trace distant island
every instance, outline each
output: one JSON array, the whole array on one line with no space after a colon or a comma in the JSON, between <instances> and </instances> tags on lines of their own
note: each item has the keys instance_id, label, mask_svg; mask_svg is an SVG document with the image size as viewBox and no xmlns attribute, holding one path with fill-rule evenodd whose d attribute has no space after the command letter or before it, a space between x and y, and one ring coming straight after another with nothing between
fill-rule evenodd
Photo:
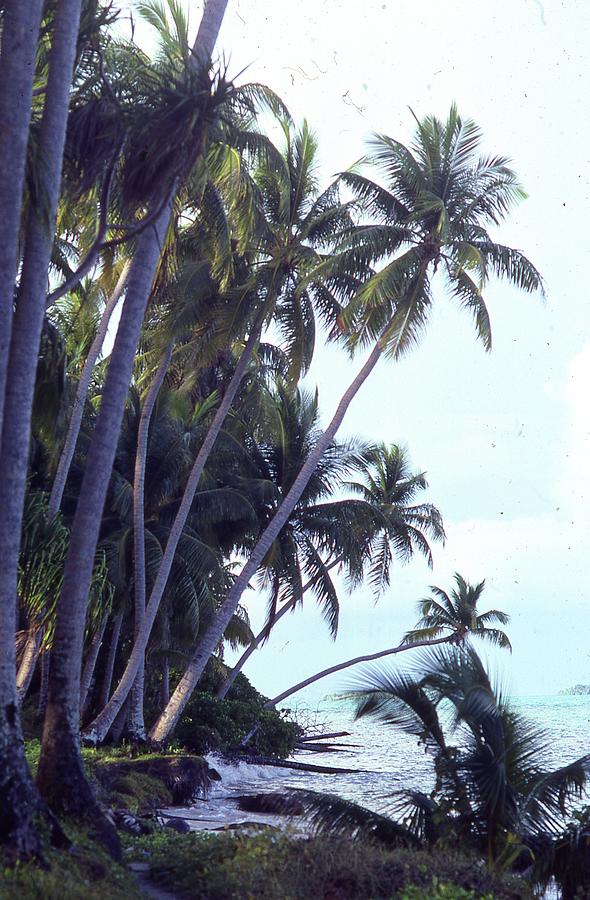
<instances>
[{"instance_id":1,"label":"distant island","mask_svg":"<svg viewBox=\"0 0 590 900\"><path fill-rule=\"evenodd\" d=\"M590 685L582 684L578 684L566 689L559 691L559 695L563 696L582 695L590 695Z\"/></svg>"}]
</instances>

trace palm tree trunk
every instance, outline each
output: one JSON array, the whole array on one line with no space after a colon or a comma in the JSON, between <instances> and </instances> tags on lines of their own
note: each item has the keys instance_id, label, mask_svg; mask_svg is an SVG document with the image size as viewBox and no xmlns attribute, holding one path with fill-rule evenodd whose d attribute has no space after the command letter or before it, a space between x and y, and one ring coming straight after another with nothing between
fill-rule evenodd
<instances>
[{"instance_id":1,"label":"palm tree trunk","mask_svg":"<svg viewBox=\"0 0 590 900\"><path fill-rule=\"evenodd\" d=\"M72 408L68 430L58 465L50 496L48 507L48 518L52 519L60 509L67 478L76 447L89 387L93 371L100 353L102 349L112 315L124 291L129 271L130 263L126 262L115 287L104 308L98 328L82 370L78 384L75 398Z\"/></svg>"},{"instance_id":2,"label":"palm tree trunk","mask_svg":"<svg viewBox=\"0 0 590 900\"><path fill-rule=\"evenodd\" d=\"M420 641L412 643L402 643L396 647L350 659L344 662L327 668L294 685L264 704L264 708L274 708L278 703L309 685L329 675L361 663L372 661L418 647L436 645L450 642L456 636L452 634L443 638ZM258 730L261 723L259 719L241 741L240 747L245 747Z\"/></svg>"},{"instance_id":3,"label":"palm tree trunk","mask_svg":"<svg viewBox=\"0 0 590 900\"><path fill-rule=\"evenodd\" d=\"M101 709L107 703L110 696L114 668L124 614L122 609L113 620L107 655L105 663L102 681L98 699L98 705Z\"/></svg>"},{"instance_id":4,"label":"palm tree trunk","mask_svg":"<svg viewBox=\"0 0 590 900\"><path fill-rule=\"evenodd\" d=\"M37 717L40 721L44 718L47 701L50 663L51 657L49 648L41 654L40 677L40 686L38 703L37 708Z\"/></svg>"},{"instance_id":5,"label":"palm tree trunk","mask_svg":"<svg viewBox=\"0 0 590 900\"><path fill-rule=\"evenodd\" d=\"M92 638L88 650L86 660L81 678L80 691L80 711L83 711L87 700L98 657L103 640L109 616L106 613Z\"/></svg>"},{"instance_id":6,"label":"palm tree trunk","mask_svg":"<svg viewBox=\"0 0 590 900\"><path fill-rule=\"evenodd\" d=\"M170 673L169 658L168 654L165 654L162 664L161 702L161 708L164 709L168 703L170 698Z\"/></svg>"},{"instance_id":7,"label":"palm tree trunk","mask_svg":"<svg viewBox=\"0 0 590 900\"><path fill-rule=\"evenodd\" d=\"M98 742L103 741L114 718L129 692L141 665L154 621L165 589L180 537L189 514L201 475L244 376L258 339L262 322L258 321L254 327L245 345L233 375L193 465L182 499L167 541L165 550L150 596L140 634L136 638L128 663L117 688L108 704L85 731L85 738Z\"/></svg>"},{"instance_id":8,"label":"palm tree trunk","mask_svg":"<svg viewBox=\"0 0 590 900\"><path fill-rule=\"evenodd\" d=\"M85 775L79 748L79 724L78 697L85 613L100 522L115 453L136 350L145 310L160 257L162 244L169 222L172 205L171 194L153 225L139 236L130 273L130 280L110 362L102 402L76 510L64 573L63 587L58 605L47 709L45 718L38 781L43 793L62 809L87 815L89 810L97 807L96 799ZM199 63L210 58L228 0L209 0L205 7L193 51ZM142 660L138 655L132 682Z\"/></svg>"},{"instance_id":9,"label":"palm tree trunk","mask_svg":"<svg viewBox=\"0 0 590 900\"><path fill-rule=\"evenodd\" d=\"M21 706L28 692L35 670L42 639L42 629L30 627L28 631L25 645L18 670L16 679L17 699Z\"/></svg>"},{"instance_id":10,"label":"palm tree trunk","mask_svg":"<svg viewBox=\"0 0 590 900\"><path fill-rule=\"evenodd\" d=\"M217 696L221 699L225 698L243 667L254 651L259 648L261 642L267 639L278 621L288 612L294 609L297 604L297 600L293 599L279 610L258 634L244 652L216 693ZM317 578L312 578L302 587L302 595L316 582ZM327 566L326 572L342 562L342 558L338 558Z\"/></svg>"},{"instance_id":11,"label":"palm tree trunk","mask_svg":"<svg viewBox=\"0 0 590 900\"><path fill-rule=\"evenodd\" d=\"M16 693L16 665L14 641L18 558L29 453L31 414L39 346L45 307L45 293L61 179L62 160L81 5L81 0L63 0L56 9L50 54L47 88L39 136L37 165L43 208L31 208L28 216L22 272L13 319L8 360L0 459L0 545L2 549L2 566L0 570L0 772L0 808L4 811L0 842L11 841L18 854L27 853L37 842L34 819L40 808L40 801L32 783L25 760ZM10 4L11 9L21 5L28 16L30 4ZM30 96L18 101L29 103ZM11 291L14 280L11 272Z\"/></svg>"},{"instance_id":12,"label":"palm tree trunk","mask_svg":"<svg viewBox=\"0 0 590 900\"><path fill-rule=\"evenodd\" d=\"M145 539L145 525L144 492L149 430L151 419L157 398L170 364L173 348L173 341L168 347L146 396L139 421L134 475L133 496L134 580L135 615L134 620L134 639L140 634L145 614L146 598ZM128 719L128 730L131 740L145 740L146 735L143 710L145 663L145 656L131 690Z\"/></svg>"},{"instance_id":13,"label":"palm tree trunk","mask_svg":"<svg viewBox=\"0 0 590 900\"><path fill-rule=\"evenodd\" d=\"M165 740L175 726L207 664L209 658L220 641L231 618L235 613L242 595L293 511L324 453L336 434L352 401L377 364L383 352L383 343L395 321L395 313L381 333L366 361L343 395L332 419L298 474L290 490L259 540L250 557L230 590L226 599L210 623L168 705L150 731L150 739L157 743ZM424 257L411 292L406 299L407 310L405 323L398 327L398 333L394 348L388 347L391 356L397 355L402 339L406 337L406 327L412 307L423 283L430 258Z\"/></svg>"},{"instance_id":14,"label":"palm tree trunk","mask_svg":"<svg viewBox=\"0 0 590 900\"><path fill-rule=\"evenodd\" d=\"M0 219L0 432L1 436L7 370L12 322L15 281L18 263L21 210L26 162L36 50L43 0L32 0L28 3L11 3L4 10L0 67L0 166L2 173L0 180L0 208L2 212Z\"/></svg>"},{"instance_id":15,"label":"palm tree trunk","mask_svg":"<svg viewBox=\"0 0 590 900\"><path fill-rule=\"evenodd\" d=\"M170 213L169 203L156 223L139 238L129 276L129 284L110 361L100 409L86 463L85 473L76 509L67 555L62 589L57 609L49 683L48 701L45 717L38 782L43 794L57 807L74 815L87 814L96 804L93 792L86 778L79 750L79 701L82 649L88 597L103 507L110 478L144 313L157 267Z\"/></svg>"},{"instance_id":16,"label":"palm tree trunk","mask_svg":"<svg viewBox=\"0 0 590 900\"><path fill-rule=\"evenodd\" d=\"M365 363L344 394L331 421L298 474L290 490L258 542L251 556L230 590L226 599L206 629L197 649L171 698L170 702L151 730L149 738L155 742L164 741L174 728L208 661L236 610L243 593L298 502L318 463L337 432L351 402L380 359L382 351L378 341Z\"/></svg>"},{"instance_id":17,"label":"palm tree trunk","mask_svg":"<svg viewBox=\"0 0 590 900\"><path fill-rule=\"evenodd\" d=\"M374 653L355 657L320 671L287 689L264 704L264 708L272 708L288 697L321 679L337 672L361 663L373 661L384 657L420 647L433 646L449 642L455 638L455 634L453 633L441 638L429 639L412 643L402 643L395 647Z\"/></svg>"}]
</instances>

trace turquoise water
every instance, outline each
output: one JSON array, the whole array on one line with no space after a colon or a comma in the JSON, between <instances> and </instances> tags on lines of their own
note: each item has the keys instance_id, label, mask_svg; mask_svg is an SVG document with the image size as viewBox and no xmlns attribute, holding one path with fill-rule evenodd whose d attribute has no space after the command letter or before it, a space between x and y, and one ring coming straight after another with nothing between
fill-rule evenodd
<instances>
[{"instance_id":1,"label":"turquoise water","mask_svg":"<svg viewBox=\"0 0 590 900\"><path fill-rule=\"evenodd\" d=\"M306 698L305 702L289 707L310 733L349 731L348 737L338 739L343 745L341 750L323 753L298 752L296 761L353 769L353 773L319 774L245 763L230 764L211 755L208 760L221 774L222 780L214 784L211 794L184 811L194 830L205 830L243 821L274 821L272 816L239 812L235 795L293 787L336 794L381 812L388 812L394 794L401 789L413 788L429 792L434 784L432 760L417 740L394 727L365 719L354 722L351 706L329 698L315 701ZM590 696L546 696L513 699L513 705L545 734L544 765L548 770L560 767L590 752Z\"/></svg>"},{"instance_id":2,"label":"turquoise water","mask_svg":"<svg viewBox=\"0 0 590 900\"><path fill-rule=\"evenodd\" d=\"M208 801L199 803L191 816L195 828L207 828L247 819L270 819L250 814L237 815L234 797L238 794L276 790L291 787L334 793L378 811L387 812L394 794L401 789L414 788L429 792L434 784L432 759L415 738L402 732L398 728L365 719L354 721L351 706L329 698L313 702L308 699L297 706L291 703L290 708L311 733L322 732L349 731L349 736L338 739L343 745L339 751L323 753L299 752L294 759L316 764L354 769L354 773L324 774L302 772L266 766L246 764L232 765L210 756L210 762L221 772L222 780L214 788ZM514 706L545 733L544 765L549 769L558 768L590 752L590 696L570 697L548 696L514 699Z\"/></svg>"},{"instance_id":3,"label":"turquoise water","mask_svg":"<svg viewBox=\"0 0 590 900\"><path fill-rule=\"evenodd\" d=\"M315 753L298 754L297 758L328 765L338 765L363 770L354 775L323 776L315 774L288 780L299 785L304 781L310 789L329 790L376 809L386 809L390 795L401 788L415 788L430 791L434 782L432 760L417 739L402 732L397 727L365 719L354 721L350 705L334 699L326 698L314 704L307 704L292 708L297 716L319 726L319 731L350 731L350 737L340 739L343 743L358 745L336 753L319 754ZM513 698L513 706L543 733L543 762L547 769L558 768L590 752L590 696L554 696Z\"/></svg>"}]
</instances>

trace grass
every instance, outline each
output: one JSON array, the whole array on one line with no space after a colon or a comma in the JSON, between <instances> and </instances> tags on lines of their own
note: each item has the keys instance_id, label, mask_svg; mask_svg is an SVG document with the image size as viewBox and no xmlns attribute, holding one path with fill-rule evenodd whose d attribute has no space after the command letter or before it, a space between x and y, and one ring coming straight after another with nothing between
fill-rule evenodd
<instances>
[{"instance_id":1,"label":"grass","mask_svg":"<svg viewBox=\"0 0 590 900\"><path fill-rule=\"evenodd\" d=\"M62 823L65 831L73 842L70 851L58 851L51 848L44 848L44 854L48 869L41 868L33 862L19 865L9 869L3 867L0 858L0 900L79 900L133 900L142 896L132 875L125 867L117 864L83 831L67 823Z\"/></svg>"},{"instance_id":2,"label":"grass","mask_svg":"<svg viewBox=\"0 0 590 900\"><path fill-rule=\"evenodd\" d=\"M312 897L318 900L383 900L397 897L403 900L481 900L531 898L531 892L519 881L494 876L474 859L459 855L388 849L366 842L324 836L301 840L293 840L274 832L247 837L224 834L196 834L182 835L161 832L129 842L125 852L131 858L149 860L151 876L155 883L188 900L307 900Z\"/></svg>"}]
</instances>

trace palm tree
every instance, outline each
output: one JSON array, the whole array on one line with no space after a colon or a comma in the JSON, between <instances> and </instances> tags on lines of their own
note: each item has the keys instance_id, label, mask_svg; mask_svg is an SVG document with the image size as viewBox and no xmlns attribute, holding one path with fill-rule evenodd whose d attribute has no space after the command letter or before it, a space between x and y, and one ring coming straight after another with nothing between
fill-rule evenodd
<instances>
[{"instance_id":1,"label":"palm tree","mask_svg":"<svg viewBox=\"0 0 590 900\"><path fill-rule=\"evenodd\" d=\"M0 227L0 435L2 426L7 367L12 321L14 286L17 272L22 202L27 156L28 135L32 109L32 94L38 36L43 3L39 0L26 6L17 3L4 11L2 26L2 44L0 58L0 153L3 175L0 185L0 207L3 211Z\"/></svg>"},{"instance_id":2,"label":"palm tree","mask_svg":"<svg viewBox=\"0 0 590 900\"><path fill-rule=\"evenodd\" d=\"M2 364L3 413L0 459L0 538L3 550L3 563L0 573L0 655L3 660L0 675L0 804L7 812L7 827L0 833L0 841L10 843L17 858L41 852L34 821L42 808L26 765L16 695L14 634L19 544L25 497L31 418L37 359L45 308L45 293L61 179L70 89L76 59L81 0L64 0L55 11L42 116L37 136L37 209L32 204L27 213L20 279L12 313L21 220L23 176L25 170L34 58L32 46L38 31L40 8L36 2L20 16L16 9L7 16L8 32L3 34L2 71L3 80L0 129L7 138L0 146L2 171L15 182L5 186L8 201L6 227L2 233L8 253L2 264L0 295L3 337L10 335L10 344ZM5 106L12 90L25 90L10 109ZM15 63L27 68L6 83ZM22 54L16 50L22 40Z\"/></svg>"},{"instance_id":3,"label":"palm tree","mask_svg":"<svg viewBox=\"0 0 590 900\"><path fill-rule=\"evenodd\" d=\"M438 509L430 503L414 503L417 494L429 486L424 472L415 473L411 470L407 448L394 444L390 446L379 444L369 453L360 473L362 477L361 481L347 483L346 487L359 497L374 513L375 521L373 528L367 537L363 551L366 561L368 581L377 596L390 584L390 569L394 558L407 564L417 550L432 568L432 554L428 539L445 542L445 533L441 515Z\"/></svg>"},{"instance_id":4,"label":"palm tree","mask_svg":"<svg viewBox=\"0 0 590 900\"><path fill-rule=\"evenodd\" d=\"M414 642L438 637L443 634L453 633L453 640L460 644L468 635L481 638L500 647L512 650L511 644L505 632L489 625L501 624L506 625L509 621L509 615L499 610L493 609L480 614L476 609L485 585L485 580L475 585L469 584L458 572L454 576L456 587L449 595L442 589L434 585L430 587L434 595L421 601L419 607L421 618L416 627L406 635L406 640L410 645Z\"/></svg>"},{"instance_id":5,"label":"palm tree","mask_svg":"<svg viewBox=\"0 0 590 900\"><path fill-rule=\"evenodd\" d=\"M421 600L418 607L422 617L414 630L408 631L398 646L374 653L353 658L320 671L284 691L266 703L266 707L272 707L307 686L329 675L347 668L419 647L443 644L462 644L471 636L483 638L501 647L511 650L511 645L506 633L496 628L488 628L488 622L508 624L510 616L496 609L478 614L477 604L485 585L483 581L474 587L469 584L457 573L455 579L459 591L452 591L452 601L441 588L430 586L435 598Z\"/></svg>"},{"instance_id":6,"label":"palm tree","mask_svg":"<svg viewBox=\"0 0 590 900\"><path fill-rule=\"evenodd\" d=\"M351 348L373 343L370 355L341 398L334 415L271 522L262 535L191 660L192 679L196 683L243 593L291 514L314 471L341 424L348 407L383 355L397 359L414 346L425 326L432 303L431 281L437 273L444 274L450 295L474 316L477 334L488 351L491 347L490 323L482 292L491 274L505 279L525 291L543 291L541 276L522 253L493 241L487 229L503 220L515 202L525 194L504 157L477 157L482 134L472 121L463 121L453 106L445 123L431 116L418 123L413 152L389 137L374 138L372 160L390 180L390 190L352 173L342 177L381 218L375 225L360 226L343 241L340 272L363 271L370 262L389 259L383 268L366 280L340 320L349 330ZM339 272L333 258L327 264L327 278Z\"/></svg>"},{"instance_id":7,"label":"palm tree","mask_svg":"<svg viewBox=\"0 0 590 900\"><path fill-rule=\"evenodd\" d=\"M432 567L432 556L429 540L444 541L445 536L441 513L430 503L411 504L417 493L428 488L425 473L413 473L410 468L408 452L395 444L390 447L382 444L366 451L357 468L363 480L345 483L345 487L360 496L360 500L345 501L343 509L351 511L349 543L356 549L356 573L349 567L348 578L352 586L366 576L377 598L390 583L391 567L394 557L403 564L409 561L417 549ZM296 604L292 601L280 609L265 626L252 645L244 653L218 692L220 697L224 697L243 666L258 644L267 639L274 624ZM327 564L331 567L341 566L345 559L336 552L335 557ZM305 588L314 587L312 579Z\"/></svg>"},{"instance_id":8,"label":"palm tree","mask_svg":"<svg viewBox=\"0 0 590 900\"><path fill-rule=\"evenodd\" d=\"M334 501L331 496L343 477L358 468L365 448L359 441L349 441L343 444L335 442L322 459L285 528L270 549L260 573L259 585L268 592L270 598L269 621L280 606L293 606L302 603L305 583L309 580L333 636L337 633L339 605L337 593L324 557L336 559L353 571L358 564L359 556L350 523L356 514L361 519L363 511L347 500ZM291 393L279 382L269 411L270 427L267 432L258 426L258 435L248 441L247 447L256 469L244 479L240 474L236 482L252 499L259 521L259 530L273 515L305 458L314 446L320 432L317 393L312 395L302 391ZM177 692L177 703L170 703L150 732L150 739L163 741L174 726L194 688L189 666L183 677L184 693ZM239 549L251 546L251 540Z\"/></svg>"},{"instance_id":9,"label":"palm tree","mask_svg":"<svg viewBox=\"0 0 590 900\"><path fill-rule=\"evenodd\" d=\"M129 691L139 667L173 560L176 539L180 532L205 465L247 370L265 322L274 321L286 345L290 363L289 378L293 381L308 368L313 351L315 333L314 308L331 329L335 329L343 298L348 297L358 282L344 266L332 277L322 276L322 283L316 283L312 272L321 263L328 271L335 235L345 233L350 227L349 207L341 203L335 186L319 194L314 174L316 144L306 124L296 134L289 119L285 116L282 123L286 139L283 157L268 153L256 156L260 166L246 186L247 195L259 204L256 213L257 232L253 236L256 274L252 285L239 287L237 312L244 316L239 307L256 295L249 317L249 333L205 439L194 462L186 487L184 500L168 544L162 566L150 595L143 626L122 679L108 707L93 726L97 741L103 737ZM235 610L217 636L216 646ZM232 305L228 310L235 320L236 307Z\"/></svg>"},{"instance_id":10,"label":"palm tree","mask_svg":"<svg viewBox=\"0 0 590 900\"><path fill-rule=\"evenodd\" d=\"M135 255L129 274L129 283L109 367L99 415L74 520L57 619L38 780L42 792L56 807L85 816L98 805L85 775L79 749L78 717L82 640L92 562L99 534L100 518L107 490L143 317L168 227L173 197L179 182L179 177L193 162L202 144L211 110L204 110L202 92L196 102L194 95L187 101L193 116L187 121L183 110L184 127L182 148L188 142L191 148L189 157L169 161L168 176L151 185L150 211L154 213L153 224L138 237ZM205 7L194 47L194 55L176 82L189 89L202 78L211 56L228 0L209 0ZM127 172L127 189L137 184L130 153ZM139 171L150 180L149 165ZM171 151L172 157L179 152L177 144ZM208 76L206 95L210 96Z\"/></svg>"},{"instance_id":11,"label":"palm tree","mask_svg":"<svg viewBox=\"0 0 590 900\"><path fill-rule=\"evenodd\" d=\"M392 819L327 795L297 792L319 830L365 834L390 844L399 842L416 846L457 845L480 854L491 867L515 868L547 882L553 874L570 886L575 879L567 872L566 859L580 871L587 824L565 830L565 822L584 791L590 772L590 756L585 756L554 771L545 768L546 735L514 709L508 700L496 689L473 647L466 644L454 647L440 647L421 652L404 671L370 668L357 679L358 687L345 696L355 701L357 718L369 716L418 739L432 758L437 778L434 791L429 795L415 789L396 792Z\"/></svg>"}]
</instances>

